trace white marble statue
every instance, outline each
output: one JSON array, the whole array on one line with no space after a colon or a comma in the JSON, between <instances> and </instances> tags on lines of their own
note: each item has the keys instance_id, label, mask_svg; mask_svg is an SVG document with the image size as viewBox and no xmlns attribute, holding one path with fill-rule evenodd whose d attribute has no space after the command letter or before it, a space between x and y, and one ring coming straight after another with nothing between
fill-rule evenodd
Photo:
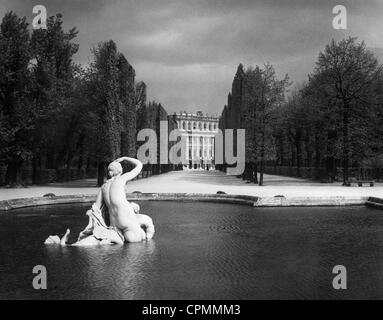
<instances>
[{"instance_id":1,"label":"white marble statue","mask_svg":"<svg viewBox=\"0 0 383 320\"><path fill-rule=\"evenodd\" d=\"M138 204L130 202L126 199L125 187L126 183L136 177L142 169L142 163L136 159L127 157L122 157L109 164L108 169L108 173L110 177L104 184L98 194L96 202L93 204L91 209L87 211L89 222L86 228L80 234L77 241L71 246L81 246L103 244L122 244L125 242L139 242L153 237L155 231L152 220L149 216L139 213L140 209ZM61 239L57 236L50 236L46 239L45 244L57 244L66 245L70 232L69 228ZM120 163L125 160L135 165L134 169L124 174ZM108 226L104 219L109 219L109 226Z\"/></svg>"}]
</instances>

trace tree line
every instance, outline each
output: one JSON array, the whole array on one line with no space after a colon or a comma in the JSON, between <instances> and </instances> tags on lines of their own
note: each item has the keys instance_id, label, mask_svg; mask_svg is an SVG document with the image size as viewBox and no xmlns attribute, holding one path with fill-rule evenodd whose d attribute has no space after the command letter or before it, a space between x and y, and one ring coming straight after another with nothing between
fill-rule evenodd
<instances>
[{"instance_id":1,"label":"tree line","mask_svg":"<svg viewBox=\"0 0 383 320\"><path fill-rule=\"evenodd\" d=\"M246 166L242 178L262 185L264 172L308 177L328 182L341 180L346 186L351 178L364 179L382 179L383 159L383 74L383 68L373 53L366 48L366 44L356 38L351 37L337 42L333 40L320 52L314 69L302 85L291 90L291 84L287 75L282 79L278 79L273 66L268 63L262 67L258 66L245 69L242 64L238 67L228 99L228 103L223 109L219 128L246 129Z\"/></svg>"},{"instance_id":2,"label":"tree line","mask_svg":"<svg viewBox=\"0 0 383 320\"><path fill-rule=\"evenodd\" d=\"M112 40L100 42L91 49L92 57L89 65L83 66L74 62L74 57L80 47L75 42L78 31L75 27L67 31L63 29L63 19L61 14L47 18L47 29L31 30L25 17L19 17L13 12L7 12L0 25L0 167L5 173L2 183L10 186L51 181L59 179L66 180L74 177L81 178L98 175L98 185L103 184L107 163L122 155L135 157L138 146L136 142L137 131L143 128L159 129L159 121L167 118L166 110L156 102L147 102L145 82L136 82L134 69ZM167 169L157 170L150 166L150 170L158 173ZM160 114L159 119L151 119L153 114Z\"/></svg>"}]
</instances>

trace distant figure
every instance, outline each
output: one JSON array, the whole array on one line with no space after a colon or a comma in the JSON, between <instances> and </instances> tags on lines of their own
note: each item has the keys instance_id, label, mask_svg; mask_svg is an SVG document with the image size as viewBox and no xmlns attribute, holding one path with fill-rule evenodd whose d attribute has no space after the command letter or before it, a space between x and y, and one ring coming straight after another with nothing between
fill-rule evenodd
<instances>
[{"instance_id":1,"label":"distant figure","mask_svg":"<svg viewBox=\"0 0 383 320\"><path fill-rule=\"evenodd\" d=\"M89 218L89 224L80 234L77 242L71 245L78 246L100 244L110 244L112 243L121 244L125 241L130 242L139 242L143 240L152 238L155 231L152 220L149 216L139 213L140 207L136 203L131 203L126 199L125 186L127 182L133 179L139 174L142 169L142 163L136 159L127 157L122 157L109 164L108 168L108 172L110 179L105 182L98 194L96 202L93 204L92 209L87 211ZM51 236L44 242L47 244L57 244L66 245L70 232L69 228L62 239L57 236ZM120 162L126 160L135 166L133 170L124 174ZM108 217L110 224L108 227L105 221Z\"/></svg>"}]
</instances>

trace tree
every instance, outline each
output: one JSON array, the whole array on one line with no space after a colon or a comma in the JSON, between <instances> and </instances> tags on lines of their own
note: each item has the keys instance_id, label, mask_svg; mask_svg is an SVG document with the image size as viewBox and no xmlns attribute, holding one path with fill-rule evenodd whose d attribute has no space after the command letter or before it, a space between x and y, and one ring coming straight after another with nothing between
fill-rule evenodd
<instances>
[{"instance_id":1,"label":"tree","mask_svg":"<svg viewBox=\"0 0 383 320\"><path fill-rule=\"evenodd\" d=\"M245 146L246 158L245 171L242 177L263 186L263 176L266 157L270 155L274 152L274 146L272 124L276 119L276 111L284 101L285 97L285 91L289 84L289 79L287 74L283 80L278 80L276 76L275 71L271 64L267 63L263 68L256 66L255 68L250 67L244 72L242 64L239 65L234 79L231 92L228 96L228 104L224 107L220 121L220 129L237 129L241 128L246 130L246 142ZM260 178L258 181L257 174L258 168L257 164L258 160L260 164Z\"/></svg>"},{"instance_id":2,"label":"tree","mask_svg":"<svg viewBox=\"0 0 383 320\"><path fill-rule=\"evenodd\" d=\"M116 158L121 154L121 138L122 116L122 104L120 99L119 80L119 70L118 68L119 56L116 45L112 40L99 43L97 47L93 49L94 59L91 65L90 85L88 94L90 102L94 107L97 117L97 121L96 125L97 129L95 156L98 164L98 186L102 185L104 181L105 171L106 164Z\"/></svg>"},{"instance_id":3,"label":"tree","mask_svg":"<svg viewBox=\"0 0 383 320\"><path fill-rule=\"evenodd\" d=\"M5 149L0 150L0 158L7 164L6 183L12 186L16 186L21 183L20 171L23 163L27 160L30 155L29 141L30 133L33 128L34 111L31 107L28 100L28 94L30 86L30 73L28 68L30 59L30 35L28 29L28 25L25 18L19 18L14 12L9 12L5 14L0 27L0 119L1 123L0 144Z\"/></svg>"},{"instance_id":4,"label":"tree","mask_svg":"<svg viewBox=\"0 0 383 320\"><path fill-rule=\"evenodd\" d=\"M362 130L367 127L363 120L370 114L369 109L377 105L376 96L376 87L381 77L382 69L376 58L371 51L367 50L364 42L357 43L356 38L350 37L339 42L331 41L319 55L315 70L311 76L311 79L315 79L316 89L324 94L328 100L333 100L333 114L340 116L341 121L343 176L343 183L345 186L348 182L350 161L353 151L351 139L356 131Z\"/></svg>"},{"instance_id":5,"label":"tree","mask_svg":"<svg viewBox=\"0 0 383 320\"><path fill-rule=\"evenodd\" d=\"M119 85L119 98L121 102L122 109L121 111L122 115L121 130L121 154L124 156L136 157L136 104L135 85L134 81L135 77L135 72L133 68L126 59L123 54L120 53L118 59Z\"/></svg>"},{"instance_id":6,"label":"tree","mask_svg":"<svg viewBox=\"0 0 383 320\"><path fill-rule=\"evenodd\" d=\"M302 150L304 130L304 122L306 121L305 116L306 116L304 108L302 104L301 96L299 91L295 91L286 103L284 107L285 109L283 113L284 117L284 126L287 139L289 140L295 150L294 154L296 159L295 163L297 168L297 176L300 177L301 175L300 169L302 165L303 161L303 150Z\"/></svg>"},{"instance_id":7,"label":"tree","mask_svg":"<svg viewBox=\"0 0 383 320\"><path fill-rule=\"evenodd\" d=\"M275 118L275 113L284 101L285 97L285 91L289 84L289 78L287 75L281 80L277 79L275 71L271 64L267 63L262 69L257 65L254 69L250 68L247 73L252 73L252 81L249 82L247 86L255 99L254 103L255 113L254 111L255 116L253 121L253 125L256 131L256 145L258 149L260 166L260 172L259 185L263 186L263 178L266 154L268 147L272 147L272 142L270 139L272 135L271 126L272 122Z\"/></svg>"},{"instance_id":8,"label":"tree","mask_svg":"<svg viewBox=\"0 0 383 320\"><path fill-rule=\"evenodd\" d=\"M47 19L47 29L37 29L33 31L31 42L33 84L31 95L36 112L36 125L33 135L33 170L34 182L36 178L37 163L44 161L46 167L55 169L64 164L68 169L74 156L72 144L77 133L78 121L76 104L74 103L75 87L78 83L74 78L79 69L77 65L73 63L73 56L77 53L79 46L73 42L78 32L74 27L67 32L63 31L63 22L61 13Z\"/></svg>"},{"instance_id":9,"label":"tree","mask_svg":"<svg viewBox=\"0 0 383 320\"><path fill-rule=\"evenodd\" d=\"M258 106L257 93L257 85L261 80L261 73L259 72L259 68L248 68L245 73L243 83L243 91L242 93L243 97L242 101L243 105L243 119L242 124L246 131L246 157L247 169L245 166L245 171L251 182L258 184L258 168L257 164L258 156L258 143L257 134L258 130L257 125L257 110Z\"/></svg>"}]
</instances>

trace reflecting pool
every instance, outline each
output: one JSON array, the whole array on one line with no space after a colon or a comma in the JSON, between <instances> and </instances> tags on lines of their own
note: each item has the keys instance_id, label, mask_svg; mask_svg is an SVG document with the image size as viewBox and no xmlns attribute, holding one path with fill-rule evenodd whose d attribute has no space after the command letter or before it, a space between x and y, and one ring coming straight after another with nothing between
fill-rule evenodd
<instances>
[{"instance_id":1,"label":"reflecting pool","mask_svg":"<svg viewBox=\"0 0 383 320\"><path fill-rule=\"evenodd\" d=\"M63 234L68 226L72 230L72 242L88 221L85 212L89 205L73 205L40 207L15 210L0 216L0 299L235 299L366 299L383 298L383 211L362 207L332 208L254 208L245 206L211 203L187 202L142 201L141 212L151 216L156 226L156 236L148 242L110 246L85 248L45 246L43 242L49 234ZM44 291L32 289L32 270L35 265L45 265L48 273L48 289ZM337 291L332 288L332 270L335 265L347 266L348 278L348 289Z\"/></svg>"}]
</instances>

